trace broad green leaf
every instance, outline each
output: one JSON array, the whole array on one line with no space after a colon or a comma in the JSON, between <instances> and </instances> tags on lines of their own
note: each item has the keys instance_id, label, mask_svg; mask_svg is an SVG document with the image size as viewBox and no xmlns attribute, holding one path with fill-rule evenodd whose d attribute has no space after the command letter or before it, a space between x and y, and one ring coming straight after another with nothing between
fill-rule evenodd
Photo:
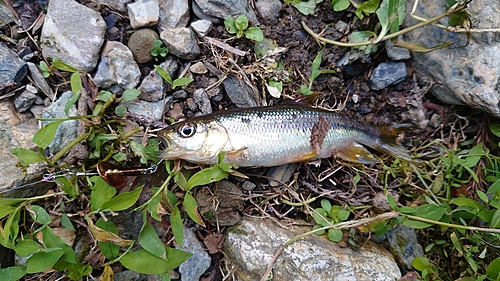
<instances>
[{"instance_id":1,"label":"broad green leaf","mask_svg":"<svg viewBox=\"0 0 500 281\"><path fill-rule=\"evenodd\" d=\"M15 148L11 150L11 153L17 157L21 164L22 165L26 167L33 163L42 162L46 160L36 152L27 149L21 148Z\"/></svg>"},{"instance_id":2,"label":"broad green leaf","mask_svg":"<svg viewBox=\"0 0 500 281\"><path fill-rule=\"evenodd\" d=\"M123 266L129 269L140 273L147 274L159 274L164 273L176 268L191 256L192 254L184 251L171 248L166 248L167 256L168 261L164 259L159 258L153 255L145 250L139 250L134 252L130 252L124 255L120 260Z\"/></svg>"},{"instance_id":3,"label":"broad green leaf","mask_svg":"<svg viewBox=\"0 0 500 281\"><path fill-rule=\"evenodd\" d=\"M484 203L488 203L489 201L488 195L482 191L481 190L477 190L476 192L478 196Z\"/></svg>"},{"instance_id":4,"label":"broad green leaf","mask_svg":"<svg viewBox=\"0 0 500 281\"><path fill-rule=\"evenodd\" d=\"M432 226L432 224L419 221L413 220L405 220L401 223L404 225L413 228L417 229L426 228Z\"/></svg>"},{"instance_id":5,"label":"broad green leaf","mask_svg":"<svg viewBox=\"0 0 500 281\"><path fill-rule=\"evenodd\" d=\"M251 40L258 42L260 42L264 40L264 36L262 30L258 27L250 27L249 29L245 31L245 37Z\"/></svg>"},{"instance_id":6,"label":"broad green leaf","mask_svg":"<svg viewBox=\"0 0 500 281\"><path fill-rule=\"evenodd\" d=\"M61 61L53 61L52 64L52 66L60 70L71 72L77 72L79 71L75 68L69 65L68 64Z\"/></svg>"},{"instance_id":7,"label":"broad green leaf","mask_svg":"<svg viewBox=\"0 0 500 281\"><path fill-rule=\"evenodd\" d=\"M19 206L9 216L3 227L3 234L0 238L3 236L3 240L1 244L5 247L13 249L14 247L14 242L16 239L18 235L19 231L19 227L20 211L23 206Z\"/></svg>"},{"instance_id":8,"label":"broad green leaf","mask_svg":"<svg viewBox=\"0 0 500 281\"><path fill-rule=\"evenodd\" d=\"M205 227L205 225L198 211L198 206L196 201L194 197L188 192L186 192L184 198L183 205L186 210L187 213L192 220L198 224L204 227Z\"/></svg>"},{"instance_id":9,"label":"broad green leaf","mask_svg":"<svg viewBox=\"0 0 500 281\"><path fill-rule=\"evenodd\" d=\"M166 251L165 246L159 237L155 229L148 221L144 221L143 226L139 234L138 239L139 244L147 251L157 257L162 259L166 259Z\"/></svg>"},{"instance_id":10,"label":"broad green leaf","mask_svg":"<svg viewBox=\"0 0 500 281\"><path fill-rule=\"evenodd\" d=\"M74 94L78 94L82 87L82 81L81 76L79 72L76 72L72 74L70 79L71 89Z\"/></svg>"},{"instance_id":11,"label":"broad green leaf","mask_svg":"<svg viewBox=\"0 0 500 281\"><path fill-rule=\"evenodd\" d=\"M40 147L44 149L48 147L54 138L58 127L64 121L55 121L46 125L37 132L35 134L32 141Z\"/></svg>"},{"instance_id":12,"label":"broad green leaf","mask_svg":"<svg viewBox=\"0 0 500 281\"><path fill-rule=\"evenodd\" d=\"M450 235L450 240L451 240L454 247L459 253L463 255L464 253L464 249L461 242L460 241L455 232L452 232Z\"/></svg>"},{"instance_id":13,"label":"broad green leaf","mask_svg":"<svg viewBox=\"0 0 500 281\"><path fill-rule=\"evenodd\" d=\"M63 255L64 251L60 249L56 248L49 248L44 251L36 253L27 260L26 265L26 273L36 273L44 271L51 268Z\"/></svg>"},{"instance_id":14,"label":"broad green leaf","mask_svg":"<svg viewBox=\"0 0 500 281\"><path fill-rule=\"evenodd\" d=\"M412 264L413 268L420 271L431 268L431 264L429 260L424 256L416 256L412 262Z\"/></svg>"},{"instance_id":15,"label":"broad green leaf","mask_svg":"<svg viewBox=\"0 0 500 281\"><path fill-rule=\"evenodd\" d=\"M123 105L118 105L115 109L115 114L119 117L124 118L126 115L127 111L127 107Z\"/></svg>"},{"instance_id":16,"label":"broad green leaf","mask_svg":"<svg viewBox=\"0 0 500 281\"><path fill-rule=\"evenodd\" d=\"M4 217L9 215L14 212L17 208L15 207L10 206L6 205L8 206L1 206L0 209L0 219L3 219Z\"/></svg>"},{"instance_id":17,"label":"broad green leaf","mask_svg":"<svg viewBox=\"0 0 500 281\"><path fill-rule=\"evenodd\" d=\"M466 162L464 165L467 167L471 168L477 165L477 164L481 158L482 154L484 153L483 151L483 147L482 143L479 143L470 150L467 157L466 158Z\"/></svg>"},{"instance_id":18,"label":"broad green leaf","mask_svg":"<svg viewBox=\"0 0 500 281\"><path fill-rule=\"evenodd\" d=\"M37 222L43 225L48 224L52 221L52 219L45 209L39 206L35 205L32 205L27 208L32 211L29 212L32 218Z\"/></svg>"},{"instance_id":19,"label":"broad green leaf","mask_svg":"<svg viewBox=\"0 0 500 281\"><path fill-rule=\"evenodd\" d=\"M167 71L160 66L156 65L154 65L155 70L159 73L161 77L165 80L171 85L173 84L172 78L171 77Z\"/></svg>"},{"instance_id":20,"label":"broad green leaf","mask_svg":"<svg viewBox=\"0 0 500 281\"><path fill-rule=\"evenodd\" d=\"M331 3L332 7L333 5L333 10L336 12L342 11L347 9L350 5L350 1L348 0L332 0Z\"/></svg>"},{"instance_id":21,"label":"broad green leaf","mask_svg":"<svg viewBox=\"0 0 500 281\"><path fill-rule=\"evenodd\" d=\"M101 92L100 90L96 96L96 100L101 100L99 101L108 102L112 97L113 95L114 94L108 91L102 90Z\"/></svg>"},{"instance_id":22,"label":"broad green leaf","mask_svg":"<svg viewBox=\"0 0 500 281\"><path fill-rule=\"evenodd\" d=\"M125 153L120 152L115 154L114 154L112 158L118 162L121 162L127 159L127 154Z\"/></svg>"},{"instance_id":23,"label":"broad green leaf","mask_svg":"<svg viewBox=\"0 0 500 281\"><path fill-rule=\"evenodd\" d=\"M490 228L500 228L500 209L497 209L493 215L490 222Z\"/></svg>"},{"instance_id":24,"label":"broad green leaf","mask_svg":"<svg viewBox=\"0 0 500 281\"><path fill-rule=\"evenodd\" d=\"M319 235L319 236L324 234L325 232L325 230L319 230L315 232L313 232L317 235ZM313 231L322 227L321 225L317 224L315 225L314 225L312 229Z\"/></svg>"},{"instance_id":25,"label":"broad green leaf","mask_svg":"<svg viewBox=\"0 0 500 281\"><path fill-rule=\"evenodd\" d=\"M247 16L242 14L243 15L238 16L235 21L235 25L238 30L246 30L248 26L248 20Z\"/></svg>"},{"instance_id":26,"label":"broad green leaf","mask_svg":"<svg viewBox=\"0 0 500 281\"><path fill-rule=\"evenodd\" d=\"M399 26L403 24L404 18L406 14L406 0L390 0L389 2L388 9L389 25L389 29L391 33L395 33L399 31Z\"/></svg>"},{"instance_id":27,"label":"broad green leaf","mask_svg":"<svg viewBox=\"0 0 500 281\"><path fill-rule=\"evenodd\" d=\"M497 136L500 137L500 123L498 124L490 124L489 127L492 133Z\"/></svg>"},{"instance_id":28,"label":"broad green leaf","mask_svg":"<svg viewBox=\"0 0 500 281\"><path fill-rule=\"evenodd\" d=\"M70 263L77 263L76 253L74 251L71 246L67 245L61 238L55 235L51 228L47 227L42 230L43 236L43 241L46 247L51 248L57 248L61 249L64 253L61 257L61 259L66 261Z\"/></svg>"},{"instance_id":29,"label":"broad green leaf","mask_svg":"<svg viewBox=\"0 0 500 281\"><path fill-rule=\"evenodd\" d=\"M355 12L356 16L360 19L363 19L365 15L373 14L379 6L380 2L380 0L369 0L362 3L356 8Z\"/></svg>"},{"instance_id":30,"label":"broad green leaf","mask_svg":"<svg viewBox=\"0 0 500 281\"><path fill-rule=\"evenodd\" d=\"M413 214L417 212L418 211L414 208L407 206L404 206L400 207L398 211L401 213L406 214Z\"/></svg>"},{"instance_id":31,"label":"broad green leaf","mask_svg":"<svg viewBox=\"0 0 500 281\"><path fill-rule=\"evenodd\" d=\"M224 25L227 32L231 34L236 34L237 32L236 26L235 23L235 19L231 17L224 20Z\"/></svg>"},{"instance_id":32,"label":"broad green leaf","mask_svg":"<svg viewBox=\"0 0 500 281\"><path fill-rule=\"evenodd\" d=\"M186 190L187 185L187 181L184 174L180 172L176 172L174 176L174 180L175 182L181 189Z\"/></svg>"},{"instance_id":33,"label":"broad green leaf","mask_svg":"<svg viewBox=\"0 0 500 281\"><path fill-rule=\"evenodd\" d=\"M393 0L383 0L379 8L376 12L379 22L381 26L381 30L378 36L374 41L374 43L378 43L387 33L389 28L389 5L390 1L395 1Z\"/></svg>"},{"instance_id":34,"label":"broad green leaf","mask_svg":"<svg viewBox=\"0 0 500 281\"><path fill-rule=\"evenodd\" d=\"M11 266L13 267L1 268L0 271L0 277L1 275L3 281L13 281L20 280L26 273L26 269L25 267Z\"/></svg>"},{"instance_id":35,"label":"broad green leaf","mask_svg":"<svg viewBox=\"0 0 500 281\"><path fill-rule=\"evenodd\" d=\"M112 260L116 258L119 254L120 246L112 242L106 242L98 241L98 246L102 253L108 260ZM118 229L115 224L111 221L110 220L106 221L102 218L98 219L95 225L100 228L113 234L118 235Z\"/></svg>"},{"instance_id":36,"label":"broad green leaf","mask_svg":"<svg viewBox=\"0 0 500 281\"><path fill-rule=\"evenodd\" d=\"M122 93L122 97L121 97L123 101L131 101L138 97L140 93L140 91L136 89L127 89Z\"/></svg>"},{"instance_id":37,"label":"broad green leaf","mask_svg":"<svg viewBox=\"0 0 500 281\"><path fill-rule=\"evenodd\" d=\"M490 280L499 280L500 274L500 257L498 257L489 263L489 264L486 269L486 274Z\"/></svg>"},{"instance_id":38,"label":"broad green leaf","mask_svg":"<svg viewBox=\"0 0 500 281\"><path fill-rule=\"evenodd\" d=\"M479 216L482 220L486 222L490 222L491 218L491 215L485 207L485 206L477 201L467 198L460 197L458 198L453 198L450 200L450 204L454 204L458 206L460 208L455 209L455 211L464 210L474 215L475 215Z\"/></svg>"},{"instance_id":39,"label":"broad green leaf","mask_svg":"<svg viewBox=\"0 0 500 281\"><path fill-rule=\"evenodd\" d=\"M80 263L75 264L71 264L65 268L67 271L67 276L68 276L70 280L81 280L86 276L91 273L92 273L93 269L91 265L85 264L83 264L79 262Z\"/></svg>"},{"instance_id":40,"label":"broad green leaf","mask_svg":"<svg viewBox=\"0 0 500 281\"><path fill-rule=\"evenodd\" d=\"M177 87L187 85L193 81L193 79L185 77L181 77L183 78L178 78L173 81L172 84L173 87Z\"/></svg>"},{"instance_id":41,"label":"broad green leaf","mask_svg":"<svg viewBox=\"0 0 500 281\"><path fill-rule=\"evenodd\" d=\"M427 204L425 205L421 205L416 208L416 213L413 215L420 217L437 221L439 221L445 212L445 207L441 205Z\"/></svg>"},{"instance_id":42,"label":"broad green leaf","mask_svg":"<svg viewBox=\"0 0 500 281\"><path fill-rule=\"evenodd\" d=\"M387 194L387 199L388 203L391 208L392 209L397 211L400 208L397 205L397 203L394 198L391 194Z\"/></svg>"},{"instance_id":43,"label":"broad green leaf","mask_svg":"<svg viewBox=\"0 0 500 281\"><path fill-rule=\"evenodd\" d=\"M70 99L66 102L64 110L66 116L68 116L70 108L77 102L80 97L80 93L74 93ZM76 72L75 74L77 74Z\"/></svg>"},{"instance_id":44,"label":"broad green leaf","mask_svg":"<svg viewBox=\"0 0 500 281\"><path fill-rule=\"evenodd\" d=\"M111 199L116 193L116 189L110 185L100 177L94 175L91 179L94 183L91 193L90 203L92 211L99 210L103 204Z\"/></svg>"},{"instance_id":45,"label":"broad green leaf","mask_svg":"<svg viewBox=\"0 0 500 281\"><path fill-rule=\"evenodd\" d=\"M15 249L14 249L17 254L22 257L27 257L36 252L42 249L41 245L35 241L31 239L24 239L26 240L22 240L16 244Z\"/></svg>"},{"instance_id":46,"label":"broad green leaf","mask_svg":"<svg viewBox=\"0 0 500 281\"><path fill-rule=\"evenodd\" d=\"M162 206L160 205L161 195L162 194L159 194L151 199L150 203L148 204L147 209L153 219L160 222L162 219L159 214L160 209L161 211ZM153 195L155 192L153 189L152 191Z\"/></svg>"},{"instance_id":47,"label":"broad green leaf","mask_svg":"<svg viewBox=\"0 0 500 281\"><path fill-rule=\"evenodd\" d=\"M332 206L329 200L325 199L322 199L321 202L321 206L328 214L332 210Z\"/></svg>"},{"instance_id":48,"label":"broad green leaf","mask_svg":"<svg viewBox=\"0 0 500 281\"><path fill-rule=\"evenodd\" d=\"M333 242L340 242L342 240L343 234L341 230L339 229L329 229L327 235L329 240Z\"/></svg>"},{"instance_id":49,"label":"broad green leaf","mask_svg":"<svg viewBox=\"0 0 500 281\"><path fill-rule=\"evenodd\" d=\"M299 12L305 15L311 15L315 14L316 8L318 3L322 2L324 0L311 0L307 1L301 1L297 3L292 4ZM344 2L347 0L342 0L340 1Z\"/></svg>"},{"instance_id":50,"label":"broad green leaf","mask_svg":"<svg viewBox=\"0 0 500 281\"><path fill-rule=\"evenodd\" d=\"M312 94L312 91L307 87L309 86L303 85L302 84L299 90L299 94L300 93L304 95L308 95Z\"/></svg>"},{"instance_id":51,"label":"broad green leaf","mask_svg":"<svg viewBox=\"0 0 500 281\"><path fill-rule=\"evenodd\" d=\"M75 229L71 221L67 215L65 214L63 214L60 219L61 225L70 230L75 231Z\"/></svg>"},{"instance_id":52,"label":"broad green leaf","mask_svg":"<svg viewBox=\"0 0 500 281\"><path fill-rule=\"evenodd\" d=\"M72 179L68 178L65 176L60 176L55 179L56 184L65 192L67 193L69 197L73 198L79 195L80 189L79 191L78 185L76 179L76 177L72 177Z\"/></svg>"},{"instance_id":53,"label":"broad green leaf","mask_svg":"<svg viewBox=\"0 0 500 281\"><path fill-rule=\"evenodd\" d=\"M498 179L488 188L487 193L488 194L492 194L497 192L500 191L500 178Z\"/></svg>"},{"instance_id":54,"label":"broad green leaf","mask_svg":"<svg viewBox=\"0 0 500 281\"><path fill-rule=\"evenodd\" d=\"M101 209L103 210L120 211L125 210L129 208L135 204L139 197L142 191L143 187L144 186L140 186L132 191L122 193L114 197L110 200L102 204Z\"/></svg>"},{"instance_id":55,"label":"broad green leaf","mask_svg":"<svg viewBox=\"0 0 500 281\"><path fill-rule=\"evenodd\" d=\"M180 247L182 248L183 244L183 224L181 216L178 207L174 207L172 208L170 218L172 230L175 240L179 246Z\"/></svg>"},{"instance_id":56,"label":"broad green leaf","mask_svg":"<svg viewBox=\"0 0 500 281\"><path fill-rule=\"evenodd\" d=\"M372 41L371 37L372 38L376 36L375 32L369 31L355 31L348 35L348 41L351 43L356 43ZM373 53L377 51L378 47L377 46L378 45L373 42L371 44L363 46L354 47L356 48L363 51L367 54Z\"/></svg>"},{"instance_id":57,"label":"broad green leaf","mask_svg":"<svg viewBox=\"0 0 500 281\"><path fill-rule=\"evenodd\" d=\"M189 191L194 187L204 185L224 179L228 177L228 173L222 170L219 167L215 166L214 167L210 167L202 170L196 173L190 178L189 179L186 186L188 192Z\"/></svg>"}]
</instances>

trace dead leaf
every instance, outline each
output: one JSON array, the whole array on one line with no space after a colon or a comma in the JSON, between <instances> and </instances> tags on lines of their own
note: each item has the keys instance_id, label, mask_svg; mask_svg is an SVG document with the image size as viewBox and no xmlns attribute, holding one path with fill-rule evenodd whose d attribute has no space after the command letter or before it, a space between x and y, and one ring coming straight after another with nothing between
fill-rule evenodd
<instances>
[{"instance_id":1,"label":"dead leaf","mask_svg":"<svg viewBox=\"0 0 500 281\"><path fill-rule=\"evenodd\" d=\"M222 233L211 233L204 238L204 243L208 250L210 254L214 254L218 252L222 249L225 237Z\"/></svg>"},{"instance_id":2,"label":"dead leaf","mask_svg":"<svg viewBox=\"0 0 500 281\"><path fill-rule=\"evenodd\" d=\"M111 232L105 230L94 225L94 224L91 219L87 218L86 217L87 222L92 233L97 240L101 242L111 242L120 246L128 246L133 244L135 242L132 240L128 240L120 238L119 236Z\"/></svg>"},{"instance_id":3,"label":"dead leaf","mask_svg":"<svg viewBox=\"0 0 500 281\"><path fill-rule=\"evenodd\" d=\"M311 130L310 143L312 147L315 151L318 154L322 153L321 152L322 145L327 134L329 130L329 124L326 118L320 115L317 123L315 123Z\"/></svg>"}]
</instances>

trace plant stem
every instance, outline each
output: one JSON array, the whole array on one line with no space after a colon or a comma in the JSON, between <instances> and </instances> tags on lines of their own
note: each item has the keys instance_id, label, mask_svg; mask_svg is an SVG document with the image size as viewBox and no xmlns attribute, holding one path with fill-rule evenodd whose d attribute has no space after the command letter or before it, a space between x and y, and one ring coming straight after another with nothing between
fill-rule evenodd
<instances>
[{"instance_id":1,"label":"plant stem","mask_svg":"<svg viewBox=\"0 0 500 281\"><path fill-rule=\"evenodd\" d=\"M172 178L173 177L173 173L171 174L169 174L169 175L162 185L152 197L146 202L140 206L134 209L134 211L136 211L144 208L157 196L164 190Z\"/></svg>"},{"instance_id":2,"label":"plant stem","mask_svg":"<svg viewBox=\"0 0 500 281\"><path fill-rule=\"evenodd\" d=\"M89 136L90 136L90 132L88 132L78 137L72 141L57 153L56 154L52 159L51 163L53 164L62 157L74 146L85 139Z\"/></svg>"},{"instance_id":3,"label":"plant stem","mask_svg":"<svg viewBox=\"0 0 500 281\"><path fill-rule=\"evenodd\" d=\"M496 233L500 233L500 229L484 228L479 227L469 226L454 224L447 223L433 220L410 215L403 215L410 219L414 220L433 224L452 228L464 229L472 231L491 232Z\"/></svg>"},{"instance_id":4,"label":"plant stem","mask_svg":"<svg viewBox=\"0 0 500 281\"><path fill-rule=\"evenodd\" d=\"M403 34L407 33L437 21L454 13L462 11L465 8L457 3L451 7L444 13L435 17L404 29L392 34L383 37L378 41L383 41L391 39ZM304 21L301 21L303 28L312 36L316 39L324 43L335 45L343 47L356 47L361 46L372 45L375 43L372 40L368 41L352 43L346 43L327 39L315 33L306 25Z\"/></svg>"}]
</instances>

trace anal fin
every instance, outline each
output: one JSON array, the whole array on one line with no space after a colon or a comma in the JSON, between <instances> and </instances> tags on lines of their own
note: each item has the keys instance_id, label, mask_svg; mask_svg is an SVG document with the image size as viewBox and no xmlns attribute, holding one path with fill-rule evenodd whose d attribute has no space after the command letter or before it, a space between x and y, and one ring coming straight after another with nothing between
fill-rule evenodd
<instances>
[{"instance_id":1,"label":"anal fin","mask_svg":"<svg viewBox=\"0 0 500 281\"><path fill-rule=\"evenodd\" d=\"M333 155L341 158L346 161L355 163L366 164L372 164L380 161L362 145L358 143L354 142L349 145L333 153Z\"/></svg>"}]
</instances>

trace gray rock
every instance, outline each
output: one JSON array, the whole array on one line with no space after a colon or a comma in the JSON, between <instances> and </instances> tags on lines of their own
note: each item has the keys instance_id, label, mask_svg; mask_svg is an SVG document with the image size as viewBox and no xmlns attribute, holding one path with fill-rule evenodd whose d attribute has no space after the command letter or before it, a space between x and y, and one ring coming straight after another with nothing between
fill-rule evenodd
<instances>
[{"instance_id":1,"label":"gray rock","mask_svg":"<svg viewBox=\"0 0 500 281\"><path fill-rule=\"evenodd\" d=\"M204 13L198 5L194 1L190 4L192 5L192 10L196 17L202 20L208 20L212 22L214 24L221 24L223 21L220 19L219 18L210 16Z\"/></svg>"},{"instance_id":2,"label":"gray rock","mask_svg":"<svg viewBox=\"0 0 500 281\"><path fill-rule=\"evenodd\" d=\"M200 53L200 49L197 44L197 40L195 35L191 29L187 28L176 28L172 29L167 29L161 32L160 36L163 41L169 50L170 53L174 55L183 59L190 60L195 59Z\"/></svg>"},{"instance_id":3,"label":"gray rock","mask_svg":"<svg viewBox=\"0 0 500 281\"><path fill-rule=\"evenodd\" d=\"M16 53L7 47L4 43L0 42L0 86L13 82L18 83L24 78L27 73L27 67L25 62L18 57Z\"/></svg>"},{"instance_id":4,"label":"gray rock","mask_svg":"<svg viewBox=\"0 0 500 281\"><path fill-rule=\"evenodd\" d=\"M30 76L33 80L35 84L48 98L52 100L54 98L54 94L52 89L49 85L37 66L34 63L28 62L27 63L30 74Z\"/></svg>"},{"instance_id":5,"label":"gray rock","mask_svg":"<svg viewBox=\"0 0 500 281\"><path fill-rule=\"evenodd\" d=\"M201 111L202 115L206 115L212 113L212 109L211 105L210 100L205 89L196 89L193 94L193 98L194 102L198 105L199 110Z\"/></svg>"},{"instance_id":6,"label":"gray rock","mask_svg":"<svg viewBox=\"0 0 500 281\"><path fill-rule=\"evenodd\" d=\"M254 107L259 105L254 95L252 90L242 79L238 79L234 77L228 77L223 81L223 85L226 93L234 104L238 107Z\"/></svg>"},{"instance_id":7,"label":"gray rock","mask_svg":"<svg viewBox=\"0 0 500 281\"><path fill-rule=\"evenodd\" d=\"M168 55L167 56L164 62L159 65L168 72L172 79L175 79L177 76L177 72L179 68L179 64L174 56Z\"/></svg>"},{"instance_id":8,"label":"gray rock","mask_svg":"<svg viewBox=\"0 0 500 281\"><path fill-rule=\"evenodd\" d=\"M166 83L156 70L153 69L143 80L138 89L142 92L139 96L140 99L147 101L155 102L163 98L166 91L167 87ZM178 64L172 56L167 56L166 61L159 65L166 70L173 79L175 78L175 75L179 66Z\"/></svg>"},{"instance_id":9,"label":"gray rock","mask_svg":"<svg viewBox=\"0 0 500 281\"><path fill-rule=\"evenodd\" d=\"M274 264L272 272L274 280L381 280L394 281L401 277L400 271L392 256L384 249L372 242L365 243L360 249L354 250L348 247L344 248L335 243L331 242L324 236L309 235L297 241L285 248ZM291 229L284 229L271 220L264 219L245 219L239 225L228 230L224 246L224 252L227 256L228 267L233 269L237 280L259 280L262 276L278 249L286 242L300 234L310 231L310 227L295 226Z\"/></svg>"},{"instance_id":10,"label":"gray rock","mask_svg":"<svg viewBox=\"0 0 500 281\"><path fill-rule=\"evenodd\" d=\"M205 37L211 30L213 25L211 21L207 20L199 20L192 22L190 26L191 28L196 34L198 36L201 38Z\"/></svg>"},{"instance_id":11,"label":"gray rock","mask_svg":"<svg viewBox=\"0 0 500 281\"><path fill-rule=\"evenodd\" d=\"M127 4L133 1L131 0L97 0L98 3L101 3L106 4L118 10L118 11L125 12L127 9Z\"/></svg>"},{"instance_id":12,"label":"gray rock","mask_svg":"<svg viewBox=\"0 0 500 281\"><path fill-rule=\"evenodd\" d=\"M28 111L29 109L34 103L37 97L36 92L33 92L29 90L24 90L19 96L15 98L14 103L15 106L18 111L22 113Z\"/></svg>"},{"instance_id":13,"label":"gray rock","mask_svg":"<svg viewBox=\"0 0 500 281\"><path fill-rule=\"evenodd\" d=\"M106 24L101 15L97 12L80 4L73 0L51 0L48 7L48 11L44 21L40 43L43 56L47 58L57 57L61 60L78 69L87 72L92 71L97 64L101 47L104 41L104 37L106 30Z\"/></svg>"},{"instance_id":14,"label":"gray rock","mask_svg":"<svg viewBox=\"0 0 500 281\"><path fill-rule=\"evenodd\" d=\"M240 15L245 14L251 22L255 25L259 25L259 22L253 10L248 6L250 1L242 0L194 0L203 13L209 16L224 19L231 17L235 17Z\"/></svg>"},{"instance_id":15,"label":"gray rock","mask_svg":"<svg viewBox=\"0 0 500 281\"><path fill-rule=\"evenodd\" d=\"M133 54L134 58L137 63L145 63L150 62L153 58L151 51L153 48L155 40L159 39L158 34L153 30L148 28L144 28L136 31L130 37L127 45Z\"/></svg>"},{"instance_id":16,"label":"gray rock","mask_svg":"<svg viewBox=\"0 0 500 281\"><path fill-rule=\"evenodd\" d=\"M267 176L277 180L269 180L269 185L272 186L278 186L282 185L283 182L288 182L295 172L298 166L298 164L292 163L293 164L289 164L273 167L271 167L268 171L268 172Z\"/></svg>"},{"instance_id":17,"label":"gray rock","mask_svg":"<svg viewBox=\"0 0 500 281\"><path fill-rule=\"evenodd\" d=\"M1 1L0 4L0 28L1 28L10 23L15 21L15 16L13 15L12 14L9 8L4 3L4 1Z\"/></svg>"},{"instance_id":18,"label":"gray rock","mask_svg":"<svg viewBox=\"0 0 500 281\"><path fill-rule=\"evenodd\" d=\"M189 0L160 0L159 6L160 8L160 17L158 25L159 27L160 33L166 29L186 27L188 25L190 17Z\"/></svg>"},{"instance_id":19,"label":"gray rock","mask_svg":"<svg viewBox=\"0 0 500 281\"><path fill-rule=\"evenodd\" d=\"M407 60L411 58L410 52L408 49L394 46L393 42L390 40L386 40L385 43L386 52L389 58L393 61L398 61Z\"/></svg>"},{"instance_id":20,"label":"gray rock","mask_svg":"<svg viewBox=\"0 0 500 281\"><path fill-rule=\"evenodd\" d=\"M275 23L279 20L278 16L283 7L283 5L281 1L277 0L257 0L255 5L258 12L261 17L265 20L271 23Z\"/></svg>"},{"instance_id":21,"label":"gray rock","mask_svg":"<svg viewBox=\"0 0 500 281\"><path fill-rule=\"evenodd\" d=\"M121 102L121 104L126 106L129 112L139 115L146 116L150 119L155 120L162 121L163 117L164 110L168 108L171 104L173 102L173 98L171 96L167 96L165 99L154 102L150 102L138 99L135 99L131 101L125 102Z\"/></svg>"},{"instance_id":22,"label":"gray rock","mask_svg":"<svg viewBox=\"0 0 500 281\"><path fill-rule=\"evenodd\" d=\"M197 192L195 198L199 205L199 212L209 223L221 226L233 226L241 221L240 211L242 211L244 207L243 200L244 196L240 188L231 182L226 180L222 180L217 184L215 186L213 194L205 192ZM213 202L217 202L217 204L213 204Z\"/></svg>"},{"instance_id":23,"label":"gray rock","mask_svg":"<svg viewBox=\"0 0 500 281\"><path fill-rule=\"evenodd\" d=\"M128 14L132 28L137 29L143 27L150 26L154 25L158 23L159 15L159 6L157 0L140 0L135 2L134 2L127 5Z\"/></svg>"},{"instance_id":24,"label":"gray rock","mask_svg":"<svg viewBox=\"0 0 500 281\"><path fill-rule=\"evenodd\" d=\"M182 250L192 253L193 255L179 266L179 271L181 274L181 280L186 281L199 280L202 274L209 268L211 263L211 259L205 250L203 245L198 239L196 235L192 229L184 229L184 237Z\"/></svg>"},{"instance_id":25,"label":"gray rock","mask_svg":"<svg viewBox=\"0 0 500 281\"><path fill-rule=\"evenodd\" d=\"M173 98L176 99L186 99L188 96L187 92L183 90L177 90L172 93Z\"/></svg>"},{"instance_id":26,"label":"gray rock","mask_svg":"<svg viewBox=\"0 0 500 281\"><path fill-rule=\"evenodd\" d=\"M131 51L122 43L115 41L108 41L105 46L102 52L102 58L95 75L94 80L97 86L107 89L115 93L121 92L126 89L133 88L138 84L141 74L138 66L134 59Z\"/></svg>"},{"instance_id":27,"label":"gray rock","mask_svg":"<svg viewBox=\"0 0 500 281\"><path fill-rule=\"evenodd\" d=\"M54 154L58 152L76 138L77 134L78 120L69 120L61 123L58 128L55 136L53 140L48 147L51 154ZM72 91L67 91L60 96L54 103L43 111L42 116L44 118L62 118L67 117L64 111L66 104L73 95ZM74 104L69 108L68 116L77 116L77 110ZM42 125L45 126L53 121L42 121Z\"/></svg>"},{"instance_id":28,"label":"gray rock","mask_svg":"<svg viewBox=\"0 0 500 281\"><path fill-rule=\"evenodd\" d=\"M371 86L372 90L379 90L384 88L390 85L400 83L407 75L407 70L406 66L404 62L382 62L374 69L370 78Z\"/></svg>"},{"instance_id":29,"label":"gray rock","mask_svg":"<svg viewBox=\"0 0 500 281\"><path fill-rule=\"evenodd\" d=\"M41 179L43 172L43 165L37 164L33 164L28 167L27 171L23 171L23 168L17 166L18 160L10 151L16 147L35 150L36 146L32 141L34 135L38 130L38 121L34 118L28 115L17 112L10 101L4 100L0 102L0 153L2 156L2 161L0 161L0 194L5 197L27 197L32 196L36 193L40 192L44 193L50 185L38 184L36 189L32 186L28 186L24 188L19 188L19 186ZM11 187L12 191L5 194Z\"/></svg>"},{"instance_id":30,"label":"gray rock","mask_svg":"<svg viewBox=\"0 0 500 281\"><path fill-rule=\"evenodd\" d=\"M190 71L195 74L204 74L208 72L208 70L202 62L198 62L190 66Z\"/></svg>"},{"instance_id":31,"label":"gray rock","mask_svg":"<svg viewBox=\"0 0 500 281\"><path fill-rule=\"evenodd\" d=\"M455 42L456 48L446 48L427 53L414 53L413 67L418 71L432 78L435 82L430 92L443 102L451 104L466 104L473 108L488 112L500 118L500 69L498 65L500 58L500 34L494 32L472 33L470 42L467 43L466 34L448 32L432 25L407 33L405 41L414 42L430 47L447 42ZM500 7L500 1L494 0L476 0L467 5L467 12L470 16L473 27L479 29L500 27L500 18L498 14ZM448 8L444 4L430 0L423 0L419 2L416 14L422 17L431 18L444 12ZM405 21L406 27L418 22L408 16ZM413 7L413 1L408 1L407 7ZM440 22L446 25L446 18Z\"/></svg>"},{"instance_id":32,"label":"gray rock","mask_svg":"<svg viewBox=\"0 0 500 281\"><path fill-rule=\"evenodd\" d=\"M147 280L144 275L134 271L130 270L124 270L116 273L114 273L113 280L128 281L143 281Z\"/></svg>"},{"instance_id":33,"label":"gray rock","mask_svg":"<svg viewBox=\"0 0 500 281\"><path fill-rule=\"evenodd\" d=\"M398 225L385 234L390 245L390 250L400 265L403 273L413 270L412 263L413 259L418 256L423 256L424 252L422 246L418 242L417 235L415 229L402 225Z\"/></svg>"},{"instance_id":34,"label":"gray rock","mask_svg":"<svg viewBox=\"0 0 500 281\"><path fill-rule=\"evenodd\" d=\"M251 191L255 189L256 188L256 184L248 180L247 179L244 183L243 181L242 187L244 190Z\"/></svg>"}]
</instances>

